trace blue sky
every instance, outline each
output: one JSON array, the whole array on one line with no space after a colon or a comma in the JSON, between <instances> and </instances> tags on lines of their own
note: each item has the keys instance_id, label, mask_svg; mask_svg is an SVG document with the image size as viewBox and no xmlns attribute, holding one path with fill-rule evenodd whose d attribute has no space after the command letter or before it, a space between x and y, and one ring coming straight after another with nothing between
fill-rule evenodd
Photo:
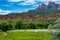
<instances>
[{"instance_id":1,"label":"blue sky","mask_svg":"<svg viewBox=\"0 0 60 40\"><path fill-rule=\"evenodd\" d=\"M2 15L7 14L13 12L27 12L27 11L32 9L32 10L38 7L39 4L44 4L42 3L46 4L50 1L56 2L56 3L60 4L60 0L0 0L0 14Z\"/></svg>"}]
</instances>

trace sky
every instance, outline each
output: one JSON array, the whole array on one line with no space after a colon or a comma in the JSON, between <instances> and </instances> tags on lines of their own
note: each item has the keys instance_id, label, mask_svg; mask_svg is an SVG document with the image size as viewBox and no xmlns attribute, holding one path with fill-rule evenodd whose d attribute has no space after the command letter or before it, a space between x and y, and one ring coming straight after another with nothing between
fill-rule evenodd
<instances>
[{"instance_id":1,"label":"sky","mask_svg":"<svg viewBox=\"0 0 60 40\"><path fill-rule=\"evenodd\" d=\"M0 15L4 15L7 14L15 12L13 13L18 12L19 13L23 12L27 12L28 10L32 10L36 8L41 4L46 4L50 1L52 1L56 3L60 4L60 0L0 0Z\"/></svg>"}]
</instances>

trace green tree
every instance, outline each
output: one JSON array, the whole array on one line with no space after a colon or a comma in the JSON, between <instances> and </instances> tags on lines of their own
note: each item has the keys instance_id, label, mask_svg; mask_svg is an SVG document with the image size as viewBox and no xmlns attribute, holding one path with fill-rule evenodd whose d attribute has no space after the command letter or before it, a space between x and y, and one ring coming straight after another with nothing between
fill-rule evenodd
<instances>
[{"instance_id":1,"label":"green tree","mask_svg":"<svg viewBox=\"0 0 60 40\"><path fill-rule=\"evenodd\" d=\"M2 26L1 25L2 25L0 21L0 31L1 29L2 31Z\"/></svg>"},{"instance_id":2,"label":"green tree","mask_svg":"<svg viewBox=\"0 0 60 40\"><path fill-rule=\"evenodd\" d=\"M7 30L11 30L12 28L12 27L11 23L6 21L7 22L1 22L0 24L1 30L6 32Z\"/></svg>"},{"instance_id":3,"label":"green tree","mask_svg":"<svg viewBox=\"0 0 60 40\"><path fill-rule=\"evenodd\" d=\"M28 28L31 29L36 29L36 27L35 23L31 22L29 23L28 24Z\"/></svg>"},{"instance_id":4,"label":"green tree","mask_svg":"<svg viewBox=\"0 0 60 40\"><path fill-rule=\"evenodd\" d=\"M47 29L49 24L50 23L44 22L43 25L44 28Z\"/></svg>"},{"instance_id":5,"label":"green tree","mask_svg":"<svg viewBox=\"0 0 60 40\"><path fill-rule=\"evenodd\" d=\"M49 24L50 23L44 22L38 22L36 23L37 27L37 28L42 29L47 29Z\"/></svg>"},{"instance_id":6,"label":"green tree","mask_svg":"<svg viewBox=\"0 0 60 40\"><path fill-rule=\"evenodd\" d=\"M38 27L36 28L42 29L43 27L43 26L42 22L37 22L36 26Z\"/></svg>"},{"instance_id":7,"label":"green tree","mask_svg":"<svg viewBox=\"0 0 60 40\"><path fill-rule=\"evenodd\" d=\"M24 26L23 21L19 20L13 23L13 24L16 30L17 29L22 29Z\"/></svg>"}]
</instances>

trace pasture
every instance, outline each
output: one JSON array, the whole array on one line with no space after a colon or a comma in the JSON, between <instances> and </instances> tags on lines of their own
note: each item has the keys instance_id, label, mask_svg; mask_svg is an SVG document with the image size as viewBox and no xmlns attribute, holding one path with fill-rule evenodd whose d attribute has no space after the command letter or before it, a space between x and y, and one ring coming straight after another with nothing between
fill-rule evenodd
<instances>
[{"instance_id":1,"label":"pasture","mask_svg":"<svg viewBox=\"0 0 60 40\"><path fill-rule=\"evenodd\" d=\"M1 32L0 35L0 40L50 40L50 37L51 33L49 32L20 32L16 31L18 32L5 32L7 33ZM5 37L4 34L7 34Z\"/></svg>"}]
</instances>

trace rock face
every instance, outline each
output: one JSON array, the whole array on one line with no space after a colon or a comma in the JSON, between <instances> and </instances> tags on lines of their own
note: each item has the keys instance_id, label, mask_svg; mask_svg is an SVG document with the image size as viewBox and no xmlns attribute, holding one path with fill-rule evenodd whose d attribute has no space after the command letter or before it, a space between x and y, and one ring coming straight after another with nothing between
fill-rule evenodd
<instances>
[{"instance_id":1,"label":"rock face","mask_svg":"<svg viewBox=\"0 0 60 40\"><path fill-rule=\"evenodd\" d=\"M49 1L48 5L42 4L38 6L35 10L29 10L29 12L44 12L42 13L49 12L54 12L60 10L60 4L57 4L54 2Z\"/></svg>"}]
</instances>

